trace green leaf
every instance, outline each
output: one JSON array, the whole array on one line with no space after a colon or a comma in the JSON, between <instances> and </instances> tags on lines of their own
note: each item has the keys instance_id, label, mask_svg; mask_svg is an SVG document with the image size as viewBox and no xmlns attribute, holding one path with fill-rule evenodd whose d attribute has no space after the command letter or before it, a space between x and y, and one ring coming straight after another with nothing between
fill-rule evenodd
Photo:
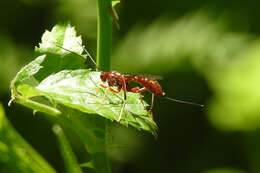
<instances>
[{"instance_id":1,"label":"green leaf","mask_svg":"<svg viewBox=\"0 0 260 173\"><path fill-rule=\"evenodd\" d=\"M84 167L94 169L93 163L91 162L87 162L79 165L82 167Z\"/></svg>"},{"instance_id":2,"label":"green leaf","mask_svg":"<svg viewBox=\"0 0 260 173\"><path fill-rule=\"evenodd\" d=\"M33 81L33 75L37 73L42 67L40 64L42 63L46 56L47 55L43 55L38 57L37 58L27 65L20 70L12 81L11 84L11 89L12 97L9 103L9 106L13 100L15 100L18 95L17 91L17 87L22 84L25 83L30 80Z\"/></svg>"},{"instance_id":3,"label":"green leaf","mask_svg":"<svg viewBox=\"0 0 260 173\"><path fill-rule=\"evenodd\" d=\"M76 35L76 31L74 27L72 27L69 25L57 25L53 27L51 31L45 31L45 32L42 37L42 43L38 44L40 46L35 48L36 53L38 51L42 53L46 53L47 52L57 54L64 56L64 55L69 54L69 52L58 47L56 46L58 45L64 48L76 53L80 55L82 54L84 50L82 46L81 47L82 41L81 37Z\"/></svg>"},{"instance_id":4,"label":"green leaf","mask_svg":"<svg viewBox=\"0 0 260 173\"><path fill-rule=\"evenodd\" d=\"M0 105L0 161L7 165L10 169L13 169L19 172L33 173L37 172L38 173L54 173L56 172L38 153L20 136L12 126L5 116L3 108L1 104Z\"/></svg>"},{"instance_id":5,"label":"green leaf","mask_svg":"<svg viewBox=\"0 0 260 173\"><path fill-rule=\"evenodd\" d=\"M45 59L42 64L43 68L36 74L35 78L40 81L52 74L66 69L74 70L75 69L85 68L87 66L84 64L86 56L82 55L83 49L81 37L76 35L76 31L75 28L68 25L55 25L51 31L51 32L47 31L43 34L42 39L42 43L39 44L39 47L36 47L35 50L36 55L38 56L42 54L46 54L47 55ZM73 54L63 49L69 50L75 53ZM82 56L82 57L75 55L78 54ZM64 49L59 48L63 47Z\"/></svg>"},{"instance_id":6,"label":"green leaf","mask_svg":"<svg viewBox=\"0 0 260 173\"><path fill-rule=\"evenodd\" d=\"M118 4L120 3L120 0L113 0L112 2L112 6L113 8Z\"/></svg>"},{"instance_id":7,"label":"green leaf","mask_svg":"<svg viewBox=\"0 0 260 173\"><path fill-rule=\"evenodd\" d=\"M155 135L157 127L151 116L146 110L147 104L140 101L140 94L128 92L127 95L127 99L124 108L123 105L124 101L123 92L116 94L100 86L100 84L109 85L102 82L100 78L100 72L94 72L87 69L81 69L85 66L81 57L60 48L55 45L58 44L68 49L79 53L83 53L79 48L81 41L80 37L76 37L76 33L74 28L68 25L69 26L55 26L51 32L46 31L42 38L42 42L38 48L36 48L37 53L44 53L44 55L40 56L26 66L20 71L12 82L12 94L12 98L19 103L31 108L34 110L47 113L55 116L64 113L69 112L58 105L64 106L68 109L75 109L85 113L93 114L97 114L112 121L119 119L120 113L122 110L122 117L119 123L128 126L132 126L139 130L147 130Z\"/></svg>"},{"instance_id":8,"label":"green leaf","mask_svg":"<svg viewBox=\"0 0 260 173\"><path fill-rule=\"evenodd\" d=\"M123 94L122 90L118 95L112 92L106 92L104 88L100 87L101 81L100 76L100 72L91 72L88 70L82 70L66 71L62 71L56 74L50 76L40 83L37 87L37 89L43 91L47 95L55 100L55 102L63 104L69 107L77 109L83 112L90 113L95 113L100 115L111 120L118 120L122 108L123 100ZM127 97L126 104L120 123L126 125L131 125L139 129L152 130L152 127L155 126L151 117L144 108L140 100L140 95L135 93L127 93Z\"/></svg>"},{"instance_id":9,"label":"green leaf","mask_svg":"<svg viewBox=\"0 0 260 173\"><path fill-rule=\"evenodd\" d=\"M13 87L17 87L19 84L26 83L26 80L28 80L42 68L43 66L40 65L44 60L46 56L47 55L43 55L38 57L30 63L24 67L18 72L16 76L12 82Z\"/></svg>"},{"instance_id":10,"label":"green leaf","mask_svg":"<svg viewBox=\"0 0 260 173\"><path fill-rule=\"evenodd\" d=\"M57 137L58 138L59 146L61 152L65 163L66 171L68 173L82 173L82 171L78 163L77 162L76 156L75 156L74 152L73 152L68 140L67 139L67 138L63 132L62 128L58 125L56 123L53 127L53 131Z\"/></svg>"}]
</instances>

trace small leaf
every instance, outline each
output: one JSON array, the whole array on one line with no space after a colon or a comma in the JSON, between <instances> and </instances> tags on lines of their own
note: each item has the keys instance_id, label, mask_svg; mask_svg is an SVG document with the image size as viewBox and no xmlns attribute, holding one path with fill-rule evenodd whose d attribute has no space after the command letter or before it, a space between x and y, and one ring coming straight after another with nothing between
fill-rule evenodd
<instances>
[{"instance_id":1,"label":"small leaf","mask_svg":"<svg viewBox=\"0 0 260 173\"><path fill-rule=\"evenodd\" d=\"M121 2L119 1L121 0L113 0L112 3L112 7L114 7Z\"/></svg>"},{"instance_id":2,"label":"small leaf","mask_svg":"<svg viewBox=\"0 0 260 173\"><path fill-rule=\"evenodd\" d=\"M40 43L38 47L35 48L35 52L37 56L42 54L46 54L47 56L42 64L43 67L35 77L36 79L40 81L52 74L66 69L69 70L84 68L86 67L85 62L86 56L82 55L83 49L81 37L76 35L76 31L75 28L68 25L55 25L51 31L45 31L42 37L42 43ZM76 53L73 54L66 50Z\"/></svg>"},{"instance_id":3,"label":"small leaf","mask_svg":"<svg viewBox=\"0 0 260 173\"><path fill-rule=\"evenodd\" d=\"M14 99L15 100L18 95L17 90L17 88L20 84L25 83L30 79L33 80L33 75L37 73L42 67L40 64L42 63L46 56L47 55L43 55L36 58L36 59L24 67L19 71L15 77L11 82L11 99L8 104L10 107L10 105Z\"/></svg>"},{"instance_id":4,"label":"small leaf","mask_svg":"<svg viewBox=\"0 0 260 173\"><path fill-rule=\"evenodd\" d=\"M109 10L110 14L113 19L113 20L116 25L118 30L120 29L120 26L118 20L119 22L119 17L115 9L115 6L120 3L120 0L114 0L111 2L111 6Z\"/></svg>"},{"instance_id":5,"label":"small leaf","mask_svg":"<svg viewBox=\"0 0 260 173\"><path fill-rule=\"evenodd\" d=\"M24 67L18 72L16 76L12 82L14 87L17 87L19 84L24 83L25 83L25 81L29 79L35 74L42 68L44 67L40 65L44 60L46 57L46 55L42 55L38 57L33 61Z\"/></svg>"},{"instance_id":6,"label":"small leaf","mask_svg":"<svg viewBox=\"0 0 260 173\"><path fill-rule=\"evenodd\" d=\"M42 37L42 43L38 44L40 46L35 48L36 53L38 51L44 53L48 52L56 54L63 55L69 54L69 52L65 50L59 48L57 45L76 53L80 55L84 52L82 45L81 47L82 41L82 40L80 36L77 37L75 28L70 26L71 25L57 25L52 28L51 32L46 30Z\"/></svg>"},{"instance_id":7,"label":"small leaf","mask_svg":"<svg viewBox=\"0 0 260 173\"><path fill-rule=\"evenodd\" d=\"M56 123L53 127L53 131L57 137L59 143L59 147L65 163L66 171L68 173L82 173L82 171L78 163L75 155L67 138L63 132L62 128L58 125Z\"/></svg>"},{"instance_id":8,"label":"small leaf","mask_svg":"<svg viewBox=\"0 0 260 173\"><path fill-rule=\"evenodd\" d=\"M92 162L88 162L80 164L81 167L84 167L94 169L94 166Z\"/></svg>"}]
</instances>

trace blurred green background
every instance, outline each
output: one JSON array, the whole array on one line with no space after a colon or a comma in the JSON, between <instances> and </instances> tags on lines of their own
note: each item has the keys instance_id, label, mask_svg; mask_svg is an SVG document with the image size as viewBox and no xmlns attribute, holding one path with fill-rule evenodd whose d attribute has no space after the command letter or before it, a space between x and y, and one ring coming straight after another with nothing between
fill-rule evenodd
<instances>
[{"instance_id":1,"label":"blurred green background","mask_svg":"<svg viewBox=\"0 0 260 173\"><path fill-rule=\"evenodd\" d=\"M154 115L159 127L159 136L156 141L152 135L129 128L122 127L115 123L111 124L111 131L109 135L109 150L111 165L114 172L134 173L149 172L202 173L260 173L260 86L260 44L259 1L221 1L217 0L205 1L201 0L197 1L187 0L182 1L170 0L159 1L155 0L122 0L120 5L116 8L120 18L120 31L114 27L112 65L111 69L134 74L144 73L160 75L164 78L161 83L167 95L174 98L205 104L205 109L183 104L179 104L160 98L155 99ZM82 36L87 49L95 56L96 48L96 0L12 0L0 2L0 100L3 104L8 118L20 134L59 172L64 172L64 164L59 152L56 140L51 129L51 125L43 114L32 115L32 111L17 104L7 106L10 96L10 81L22 66L33 60L33 49L40 42L41 36L46 29L50 30L55 24L69 22L76 27L78 34ZM75 134L68 134L74 150L77 154L79 162L83 163L88 159L84 148ZM5 164L0 163L0 172L12 172ZM146 98L149 102L149 93Z\"/></svg>"}]
</instances>

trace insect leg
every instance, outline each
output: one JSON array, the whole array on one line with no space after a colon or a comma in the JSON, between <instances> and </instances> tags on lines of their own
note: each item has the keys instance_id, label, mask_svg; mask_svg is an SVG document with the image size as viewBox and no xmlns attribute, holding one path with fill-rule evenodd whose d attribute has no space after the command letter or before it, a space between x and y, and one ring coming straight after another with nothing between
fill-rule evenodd
<instances>
[{"instance_id":1,"label":"insect leg","mask_svg":"<svg viewBox=\"0 0 260 173\"><path fill-rule=\"evenodd\" d=\"M152 120L153 118L153 114L152 110L154 105L154 98L155 94L153 92L152 95L150 107L148 111L149 115L150 113ZM145 88L142 88L138 90L137 90L140 94L140 92L144 92L148 89L144 87ZM142 102L142 99L141 100Z\"/></svg>"},{"instance_id":2,"label":"insect leg","mask_svg":"<svg viewBox=\"0 0 260 173\"><path fill-rule=\"evenodd\" d=\"M114 93L119 93L121 89L119 86L117 91L110 87L111 86L106 86L102 84L100 84L100 86L106 89L104 93L103 101L101 102L104 102L107 97L106 92L107 94L107 89ZM120 97L119 96L119 98L120 98Z\"/></svg>"},{"instance_id":3,"label":"insect leg","mask_svg":"<svg viewBox=\"0 0 260 173\"><path fill-rule=\"evenodd\" d=\"M135 93L141 93L147 91L147 89L148 88L144 87L140 89L139 87L134 87L136 88L132 88L131 91Z\"/></svg>"},{"instance_id":4,"label":"insect leg","mask_svg":"<svg viewBox=\"0 0 260 173\"><path fill-rule=\"evenodd\" d=\"M122 88L118 88L118 90L117 91L110 87L109 86L109 90L114 93L119 93L121 89Z\"/></svg>"},{"instance_id":5,"label":"insect leg","mask_svg":"<svg viewBox=\"0 0 260 173\"><path fill-rule=\"evenodd\" d=\"M119 117L117 121L117 122L121 122L120 121L122 117L123 111L125 107L126 101L124 100L120 113Z\"/></svg>"},{"instance_id":6,"label":"insect leg","mask_svg":"<svg viewBox=\"0 0 260 173\"><path fill-rule=\"evenodd\" d=\"M124 100L126 100L126 99L127 85L124 77L122 77L121 80L122 88L124 92Z\"/></svg>"},{"instance_id":7,"label":"insect leg","mask_svg":"<svg viewBox=\"0 0 260 173\"><path fill-rule=\"evenodd\" d=\"M133 87L135 88L131 88L130 91L134 93L139 93L147 91L147 88L144 87L140 89L139 87ZM143 102L142 96L140 93L140 100L144 108L145 110L146 108Z\"/></svg>"},{"instance_id":8,"label":"insect leg","mask_svg":"<svg viewBox=\"0 0 260 173\"><path fill-rule=\"evenodd\" d=\"M154 103L154 93L152 93L151 105L149 111L152 111Z\"/></svg>"},{"instance_id":9,"label":"insect leg","mask_svg":"<svg viewBox=\"0 0 260 173\"><path fill-rule=\"evenodd\" d=\"M123 111L125 107L126 102L126 98L127 86L125 79L125 78L122 77L121 80L122 87L124 92L124 99L122 107L120 113L118 120L119 123L122 117ZM119 87L120 89L122 88L120 87Z\"/></svg>"},{"instance_id":10,"label":"insect leg","mask_svg":"<svg viewBox=\"0 0 260 173\"><path fill-rule=\"evenodd\" d=\"M119 93L121 89L122 88L118 88L118 91L117 91L112 88L108 86L106 86L102 84L99 85L104 88L108 88L111 92L115 93Z\"/></svg>"},{"instance_id":11,"label":"insect leg","mask_svg":"<svg viewBox=\"0 0 260 173\"><path fill-rule=\"evenodd\" d=\"M105 89L104 95L102 101L100 102L104 103L106 98L107 98L106 95L107 97L106 92L107 94L107 89Z\"/></svg>"},{"instance_id":12,"label":"insect leg","mask_svg":"<svg viewBox=\"0 0 260 173\"><path fill-rule=\"evenodd\" d=\"M148 112L149 112L153 120L153 112L152 111L154 103L154 93L152 93L151 104L150 108Z\"/></svg>"},{"instance_id":13,"label":"insect leg","mask_svg":"<svg viewBox=\"0 0 260 173\"><path fill-rule=\"evenodd\" d=\"M96 95L97 95L99 91L99 89L98 91L99 85L96 83L94 81L90 75L90 80L96 87ZM105 92L102 90L100 90L103 94L105 96L106 96L107 89L106 91L105 89ZM113 101L108 97L103 97L108 99L110 103L113 103ZM119 99L123 99L122 98L116 95ZM101 88L106 88L105 84L104 87Z\"/></svg>"},{"instance_id":14,"label":"insect leg","mask_svg":"<svg viewBox=\"0 0 260 173\"><path fill-rule=\"evenodd\" d=\"M106 86L102 84L99 85L104 88L108 88L110 86Z\"/></svg>"}]
</instances>

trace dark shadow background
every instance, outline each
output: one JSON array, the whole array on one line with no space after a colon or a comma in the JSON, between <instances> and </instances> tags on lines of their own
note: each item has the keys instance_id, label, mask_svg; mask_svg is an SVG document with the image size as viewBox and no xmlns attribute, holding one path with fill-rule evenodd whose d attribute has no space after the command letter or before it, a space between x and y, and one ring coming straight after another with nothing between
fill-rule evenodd
<instances>
[{"instance_id":1,"label":"dark shadow background","mask_svg":"<svg viewBox=\"0 0 260 173\"><path fill-rule=\"evenodd\" d=\"M258 135L257 130L253 131L250 137L242 131L232 131L220 130L208 120L209 109L208 102L217 94L206 76L188 60L184 59L162 74L164 79L160 82L166 93L172 97L201 103L206 105L205 109L188 105L175 103L161 98L156 98L154 111L155 119L159 127L159 136L157 140L147 133L121 127L115 123L111 127L111 144L118 140L126 148L113 148L110 152L113 172L132 173L151 172L198 173L225 168L235 169L250 172L260 171L254 164L259 159L251 157L251 146L257 144ZM70 21L72 25L75 25L79 35L82 35L89 51L95 56L96 46L96 18L95 0L47 0L43 1L35 0L11 0L1 2L0 9L0 63L3 68L0 73L0 100L4 105L6 114L13 125L22 136L59 172L64 172L64 165L57 146L56 141L51 129L51 125L43 114L32 115L32 111L20 105L14 104L10 107L7 106L10 96L9 83L21 67L33 59L33 49L41 40L41 36L46 29L50 30L55 24ZM117 9L120 17L120 30L114 30L114 48L117 58L120 54L120 44L124 44L124 40L133 29L138 25L149 27L162 16L173 22L177 21L194 12L206 9L208 17L213 21L221 15L224 20L222 26L226 31L241 34L248 34L253 38L259 37L260 25L259 1L225 1L213 0L209 1L201 0L196 1L188 0L181 1L171 0L160 1L156 0L122 0L120 5ZM123 59L113 58L112 67L123 72L136 73L150 73L158 72L163 66L139 67L131 71L114 64L126 64L133 59ZM80 163L89 159L75 134L68 134ZM6 166L0 163L0 172L8 172ZM160 36L155 35L154 43ZM142 27L143 33L147 28ZM131 140L130 145L125 141ZM149 93L146 98L149 102ZM135 60L137 65L139 60ZM130 137L126 140L126 136Z\"/></svg>"}]
</instances>

